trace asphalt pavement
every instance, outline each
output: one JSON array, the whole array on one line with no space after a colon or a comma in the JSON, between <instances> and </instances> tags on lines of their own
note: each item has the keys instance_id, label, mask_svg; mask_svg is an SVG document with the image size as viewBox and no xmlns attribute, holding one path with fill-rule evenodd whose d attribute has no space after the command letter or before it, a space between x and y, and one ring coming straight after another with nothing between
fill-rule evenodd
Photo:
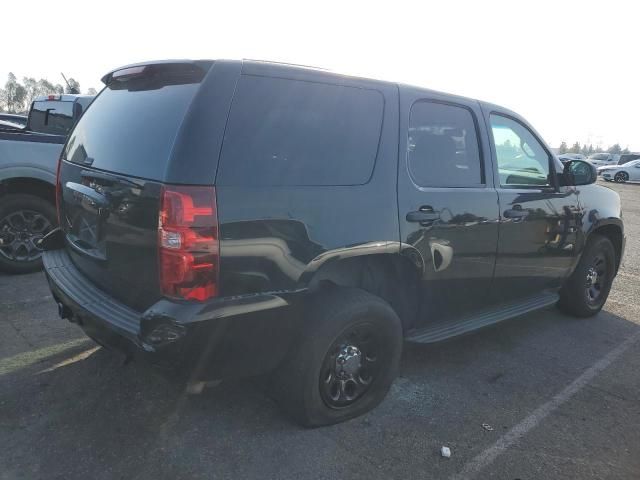
<instances>
[{"instance_id":1,"label":"asphalt pavement","mask_svg":"<svg viewBox=\"0 0 640 480\"><path fill-rule=\"evenodd\" d=\"M255 479L411 479L468 478L491 479L640 479L640 209L640 184L609 185L622 195L627 236L627 253L604 311L592 319L575 319L551 309L518 318L468 336L432 346L406 345L399 376L383 404L365 416L332 427L305 430L289 422L265 393L260 379L229 381L198 396L187 396L180 385L167 380L150 367L134 363L124 365L121 358L96 346L75 326L59 319L42 273L22 276L0 275L0 479ZM440 456L440 448L447 445L453 454L448 459Z\"/></svg>"}]
</instances>

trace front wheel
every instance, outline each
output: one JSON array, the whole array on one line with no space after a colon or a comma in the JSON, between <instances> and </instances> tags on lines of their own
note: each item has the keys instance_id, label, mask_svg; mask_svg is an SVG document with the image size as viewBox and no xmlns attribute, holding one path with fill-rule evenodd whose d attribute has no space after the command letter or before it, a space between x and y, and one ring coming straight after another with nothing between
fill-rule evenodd
<instances>
[{"instance_id":1,"label":"front wheel","mask_svg":"<svg viewBox=\"0 0 640 480\"><path fill-rule=\"evenodd\" d=\"M561 291L559 306L564 312L580 317L588 317L597 314L603 307L608 297L615 274L616 263L615 258L615 251L612 243L608 238L594 234L589 241L575 270L569 278Z\"/></svg>"},{"instance_id":2,"label":"front wheel","mask_svg":"<svg viewBox=\"0 0 640 480\"><path fill-rule=\"evenodd\" d=\"M26 273L35 271L41 268L41 260L42 252L37 242L53 229L56 223L56 215L54 206L49 202L37 196L26 194L10 194L3 196L0 200L0 269L12 273Z\"/></svg>"},{"instance_id":3,"label":"front wheel","mask_svg":"<svg viewBox=\"0 0 640 480\"><path fill-rule=\"evenodd\" d=\"M625 172L618 172L614 177L615 182L620 183L624 183L628 181L629 179L629 177L627 173Z\"/></svg>"},{"instance_id":4,"label":"front wheel","mask_svg":"<svg viewBox=\"0 0 640 480\"><path fill-rule=\"evenodd\" d=\"M329 291L321 293L309 304L303 329L287 357L274 375L271 390L285 411L298 422L307 427L313 427L338 423L365 413L379 404L386 395L397 373L402 347L402 330L400 320L390 305L380 298L361 290L352 288L333 288Z\"/></svg>"}]
</instances>

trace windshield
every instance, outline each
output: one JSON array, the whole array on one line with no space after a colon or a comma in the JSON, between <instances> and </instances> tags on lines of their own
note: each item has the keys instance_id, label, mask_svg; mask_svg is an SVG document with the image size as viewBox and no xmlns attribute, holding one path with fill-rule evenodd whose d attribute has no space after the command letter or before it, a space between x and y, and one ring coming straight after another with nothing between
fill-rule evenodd
<instances>
[{"instance_id":1,"label":"windshield","mask_svg":"<svg viewBox=\"0 0 640 480\"><path fill-rule=\"evenodd\" d=\"M600 153L601 154L593 154L589 156L589 159L598 160L607 160L609 157L609 155Z\"/></svg>"}]
</instances>

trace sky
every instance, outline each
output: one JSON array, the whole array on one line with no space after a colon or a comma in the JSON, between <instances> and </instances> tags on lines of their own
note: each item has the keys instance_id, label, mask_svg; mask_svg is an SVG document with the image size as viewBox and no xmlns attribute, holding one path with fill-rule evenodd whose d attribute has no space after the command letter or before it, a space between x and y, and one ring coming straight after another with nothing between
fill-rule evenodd
<instances>
[{"instance_id":1,"label":"sky","mask_svg":"<svg viewBox=\"0 0 640 480\"><path fill-rule=\"evenodd\" d=\"M0 36L9 38L0 52L0 85L10 71L19 76L43 77L62 84L61 72L78 80L84 92L89 86L100 90L100 77L115 67L146 60L176 58L251 58L312 65L343 73L407 83L493 102L514 110L529 120L551 146L557 147L561 141L599 144L605 147L615 143L640 152L640 7L634 1L542 0L525 2L496 0L417 2L390 1L261 1L222 2L182 0L174 2L67 0L60 5L34 0L26 13L18 1L3 6L3 23Z\"/></svg>"}]
</instances>

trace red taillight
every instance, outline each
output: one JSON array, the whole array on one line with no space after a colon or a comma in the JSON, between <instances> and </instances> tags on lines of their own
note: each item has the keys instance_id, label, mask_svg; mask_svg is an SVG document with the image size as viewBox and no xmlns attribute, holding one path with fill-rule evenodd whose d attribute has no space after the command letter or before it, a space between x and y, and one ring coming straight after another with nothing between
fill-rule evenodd
<instances>
[{"instance_id":1,"label":"red taillight","mask_svg":"<svg viewBox=\"0 0 640 480\"><path fill-rule=\"evenodd\" d=\"M164 186L162 192L158 234L159 252L159 270L161 293L166 296L174 298L203 301L218 295L219 253L217 207L214 187L191 186Z\"/></svg>"},{"instance_id":2,"label":"red taillight","mask_svg":"<svg viewBox=\"0 0 640 480\"><path fill-rule=\"evenodd\" d=\"M56 174L55 198L56 206L56 212L57 216L58 226L61 226L61 221L60 223L61 217L60 211L61 203L61 184L60 173L62 161L62 156L60 156L58 160Z\"/></svg>"}]
</instances>

